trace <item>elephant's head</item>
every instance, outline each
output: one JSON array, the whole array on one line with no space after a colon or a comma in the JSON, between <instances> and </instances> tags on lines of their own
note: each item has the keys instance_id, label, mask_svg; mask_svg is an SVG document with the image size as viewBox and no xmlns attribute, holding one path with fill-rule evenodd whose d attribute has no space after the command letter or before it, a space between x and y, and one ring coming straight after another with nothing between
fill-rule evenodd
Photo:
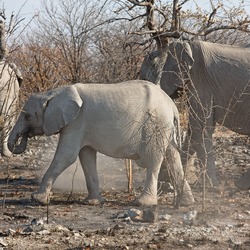
<instances>
[{"instance_id":1,"label":"elephant's head","mask_svg":"<svg viewBox=\"0 0 250 250\"><path fill-rule=\"evenodd\" d=\"M160 84L162 89L171 97L175 97L177 92L181 88L183 88L183 84L189 79L189 72L193 65L194 61L191 48L189 43L185 42L173 42L169 44L169 49L167 58L164 68L163 66L163 71ZM155 83L158 75L157 69L159 66L160 51L155 51L147 55L144 60L141 67L140 74L140 79L145 80L151 81L151 82Z\"/></svg>"},{"instance_id":2,"label":"elephant's head","mask_svg":"<svg viewBox=\"0 0 250 250\"><path fill-rule=\"evenodd\" d=\"M28 137L32 137L38 135L42 135L44 134L48 136L57 133L64 127L75 119L79 113L81 107L83 102L74 86L68 87L63 87L39 94L35 94L30 96L30 97L26 102L21 112L15 125L10 133L8 140L8 146L9 150L15 154L20 154L26 149Z\"/></svg>"}]
</instances>

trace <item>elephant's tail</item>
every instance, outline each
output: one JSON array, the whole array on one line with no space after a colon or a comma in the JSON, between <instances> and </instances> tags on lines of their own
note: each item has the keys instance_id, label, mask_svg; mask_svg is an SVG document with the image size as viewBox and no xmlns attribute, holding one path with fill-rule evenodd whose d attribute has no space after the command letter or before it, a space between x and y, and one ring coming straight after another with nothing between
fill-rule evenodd
<instances>
[{"instance_id":1,"label":"elephant's tail","mask_svg":"<svg viewBox=\"0 0 250 250\"><path fill-rule=\"evenodd\" d=\"M178 113L177 115L176 115L175 113L174 120L174 139L176 147L178 147L179 152L181 149L181 137L180 122Z\"/></svg>"}]
</instances>

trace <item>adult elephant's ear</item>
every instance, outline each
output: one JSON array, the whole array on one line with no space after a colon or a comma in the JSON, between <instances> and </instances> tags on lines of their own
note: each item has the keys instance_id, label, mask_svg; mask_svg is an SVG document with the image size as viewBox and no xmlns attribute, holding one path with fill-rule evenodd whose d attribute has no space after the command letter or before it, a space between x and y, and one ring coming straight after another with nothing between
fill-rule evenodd
<instances>
[{"instance_id":1,"label":"adult elephant's ear","mask_svg":"<svg viewBox=\"0 0 250 250\"><path fill-rule=\"evenodd\" d=\"M182 61L185 62L186 65L188 70L190 70L192 67L194 63L193 55L192 50L188 42L186 41L184 41L183 44L184 51Z\"/></svg>"},{"instance_id":2,"label":"adult elephant's ear","mask_svg":"<svg viewBox=\"0 0 250 250\"><path fill-rule=\"evenodd\" d=\"M83 102L78 93L76 88L72 85L54 90L51 93L51 98L47 101L46 106L44 112L44 117L43 128L45 135L49 136L58 132L64 127L75 119L78 115Z\"/></svg>"}]
</instances>

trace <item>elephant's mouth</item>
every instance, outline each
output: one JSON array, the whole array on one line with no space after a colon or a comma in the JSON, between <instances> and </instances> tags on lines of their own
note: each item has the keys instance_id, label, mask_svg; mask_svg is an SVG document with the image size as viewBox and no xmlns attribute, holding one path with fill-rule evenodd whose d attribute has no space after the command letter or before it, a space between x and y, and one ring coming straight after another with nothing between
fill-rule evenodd
<instances>
[{"instance_id":1,"label":"elephant's mouth","mask_svg":"<svg viewBox=\"0 0 250 250\"><path fill-rule=\"evenodd\" d=\"M44 133L43 129L42 129L38 127L36 128L37 127L33 128L29 128L27 132L29 138L39 135L38 136L45 134Z\"/></svg>"}]
</instances>

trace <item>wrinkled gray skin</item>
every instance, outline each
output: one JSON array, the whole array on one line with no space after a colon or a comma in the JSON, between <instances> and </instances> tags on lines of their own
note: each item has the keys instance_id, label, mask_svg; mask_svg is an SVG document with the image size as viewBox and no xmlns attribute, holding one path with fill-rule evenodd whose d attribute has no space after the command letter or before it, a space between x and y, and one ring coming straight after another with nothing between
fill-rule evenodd
<instances>
[{"instance_id":1,"label":"wrinkled gray skin","mask_svg":"<svg viewBox=\"0 0 250 250\"><path fill-rule=\"evenodd\" d=\"M20 72L14 64L7 64L3 59L0 63L0 126L1 132L0 136L1 150L2 155L7 156L12 155L7 146L7 141L10 128L14 125L16 118L18 108L18 104L19 88L23 78Z\"/></svg>"},{"instance_id":2,"label":"wrinkled gray skin","mask_svg":"<svg viewBox=\"0 0 250 250\"><path fill-rule=\"evenodd\" d=\"M15 153L20 153L24 151L27 145L27 137L44 134L48 136L60 132L60 137L57 149L52 163L43 177L38 193L33 194L33 198L43 204L47 203L49 199L49 193L56 178L79 157L85 175L88 192L88 196L85 201L91 204L103 201L100 191L96 165L96 155L97 151L112 157L134 159L138 165L147 168L145 188L137 200L138 205L157 205L157 180L160 167L166 155L172 155L174 164L168 165L170 174L174 180L174 186L183 187L182 205L191 205L194 201L189 185L185 181L179 153L175 142L179 137L179 121L178 110L170 98L158 87L150 83L138 80L117 84L77 84L52 90L41 94L31 96L25 104L16 124L10 134L8 145L11 151ZM22 142L16 146L18 140Z\"/></svg>"},{"instance_id":3,"label":"wrinkled gray skin","mask_svg":"<svg viewBox=\"0 0 250 250\"><path fill-rule=\"evenodd\" d=\"M172 97L176 97L177 90L184 87L187 89L189 108L189 129L184 148L187 148L188 142L191 141L189 149L183 159L183 164L187 159L187 155L197 152L197 156L200 161L201 166L205 166L207 160L207 172L214 184L219 184L216 177L214 151L212 145L212 137L216 122L224 126L233 131L241 134L250 135L250 49L210 43L208 42L195 41L190 43L184 42L176 42L170 44L170 48L160 83L161 87L166 93ZM149 54L145 59L141 68L140 79L148 80L155 83L157 63L160 54L156 51ZM235 183L240 189L250 189L250 169Z\"/></svg>"}]
</instances>

